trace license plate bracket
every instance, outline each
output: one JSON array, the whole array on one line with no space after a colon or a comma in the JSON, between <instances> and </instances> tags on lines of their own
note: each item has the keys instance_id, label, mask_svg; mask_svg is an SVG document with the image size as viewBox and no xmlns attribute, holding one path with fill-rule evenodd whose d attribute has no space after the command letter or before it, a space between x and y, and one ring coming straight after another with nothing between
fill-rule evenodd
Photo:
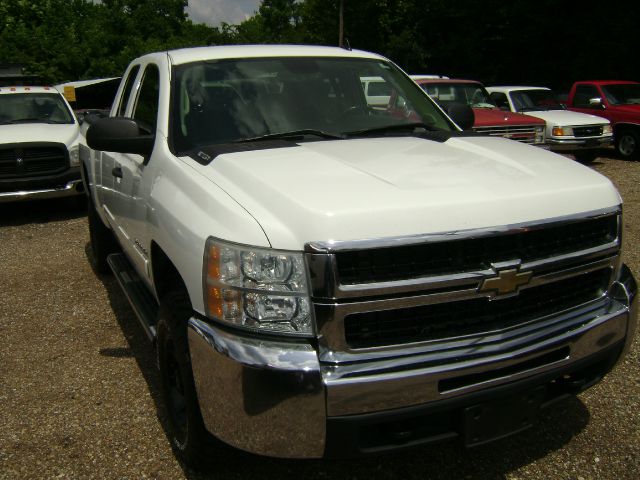
<instances>
[{"instance_id":1,"label":"license plate bracket","mask_svg":"<svg viewBox=\"0 0 640 480\"><path fill-rule=\"evenodd\" d=\"M493 441L530 428L538 416L540 408L546 397L546 387L542 386L535 389L519 393L515 395L475 405L465 408L463 416L463 437L466 447L472 447Z\"/></svg>"}]
</instances>

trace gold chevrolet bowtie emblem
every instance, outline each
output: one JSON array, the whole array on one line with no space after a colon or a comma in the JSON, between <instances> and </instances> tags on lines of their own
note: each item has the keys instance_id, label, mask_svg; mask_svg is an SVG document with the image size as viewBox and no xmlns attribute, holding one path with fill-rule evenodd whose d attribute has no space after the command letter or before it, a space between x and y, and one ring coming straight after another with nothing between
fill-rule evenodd
<instances>
[{"instance_id":1,"label":"gold chevrolet bowtie emblem","mask_svg":"<svg viewBox=\"0 0 640 480\"><path fill-rule=\"evenodd\" d=\"M516 293L520 287L529 283L532 275L532 271L523 272L519 272L518 268L513 268L511 269L498 271L496 277L485 278L481 283L478 289L479 293L489 293L493 292L496 295L504 295Z\"/></svg>"}]
</instances>

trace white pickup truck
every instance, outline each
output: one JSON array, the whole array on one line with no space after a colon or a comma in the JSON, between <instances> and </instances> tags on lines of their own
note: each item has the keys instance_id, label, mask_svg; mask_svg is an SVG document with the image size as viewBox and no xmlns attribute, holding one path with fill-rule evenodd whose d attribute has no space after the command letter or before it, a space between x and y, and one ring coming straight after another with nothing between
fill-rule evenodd
<instances>
[{"instance_id":1,"label":"white pickup truck","mask_svg":"<svg viewBox=\"0 0 640 480\"><path fill-rule=\"evenodd\" d=\"M80 173L79 151L80 129L77 121L69 105L60 93L52 87L34 86L1 86L0 91L0 203L36 199L45 199L72 196L82 199L81 195L84 191Z\"/></svg>"},{"instance_id":2,"label":"white pickup truck","mask_svg":"<svg viewBox=\"0 0 640 480\"><path fill-rule=\"evenodd\" d=\"M155 342L174 450L188 462L197 462L210 435L232 446L263 455L297 458L361 455L455 438L472 447L529 427L541 410L598 382L629 348L636 325L637 288L629 269L621 263L622 204L618 192L605 177L571 160L521 143L464 132L402 71L380 55L337 48L293 46L230 46L187 49L151 54L135 59L126 70L109 118L87 120L86 144L81 149L83 174L89 187L89 228L95 268L114 272L148 336ZM360 79L381 76L403 100L402 111L368 106ZM451 113L469 121L466 110Z\"/></svg>"},{"instance_id":3,"label":"white pickup truck","mask_svg":"<svg viewBox=\"0 0 640 480\"><path fill-rule=\"evenodd\" d=\"M593 161L599 155L599 149L613 145L613 133L611 124L607 119L594 115L566 110L556 99L552 91L545 87L509 86L486 87L492 99L503 110L522 113L542 119L546 122L546 142L551 150L556 152L573 154L576 160L586 163Z\"/></svg>"}]
</instances>

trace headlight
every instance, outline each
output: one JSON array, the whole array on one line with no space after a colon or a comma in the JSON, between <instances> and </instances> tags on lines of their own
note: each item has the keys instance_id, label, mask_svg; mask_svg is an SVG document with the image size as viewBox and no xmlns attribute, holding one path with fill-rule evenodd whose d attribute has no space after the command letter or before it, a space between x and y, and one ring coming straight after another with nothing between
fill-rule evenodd
<instances>
[{"instance_id":1,"label":"headlight","mask_svg":"<svg viewBox=\"0 0 640 480\"><path fill-rule=\"evenodd\" d=\"M544 131L545 127L543 126L537 126L539 127L535 127L535 136L534 143L537 144L541 144L545 142L545 138Z\"/></svg>"},{"instance_id":2,"label":"headlight","mask_svg":"<svg viewBox=\"0 0 640 480\"><path fill-rule=\"evenodd\" d=\"M603 130L602 133L605 134L612 134L612 126L609 124L603 126Z\"/></svg>"},{"instance_id":3,"label":"headlight","mask_svg":"<svg viewBox=\"0 0 640 480\"><path fill-rule=\"evenodd\" d=\"M79 166L80 162L79 157L79 145L75 145L70 148L69 149L69 154L70 166Z\"/></svg>"},{"instance_id":4,"label":"headlight","mask_svg":"<svg viewBox=\"0 0 640 480\"><path fill-rule=\"evenodd\" d=\"M236 326L254 330L303 336L310 336L314 333L311 303L308 291L307 275L302 253L276 250L232 244L211 237L206 241L203 272L205 309L208 317Z\"/></svg>"},{"instance_id":5,"label":"headlight","mask_svg":"<svg viewBox=\"0 0 640 480\"><path fill-rule=\"evenodd\" d=\"M574 135L573 130L571 127L553 127L552 131L552 135L555 136L572 136Z\"/></svg>"}]
</instances>

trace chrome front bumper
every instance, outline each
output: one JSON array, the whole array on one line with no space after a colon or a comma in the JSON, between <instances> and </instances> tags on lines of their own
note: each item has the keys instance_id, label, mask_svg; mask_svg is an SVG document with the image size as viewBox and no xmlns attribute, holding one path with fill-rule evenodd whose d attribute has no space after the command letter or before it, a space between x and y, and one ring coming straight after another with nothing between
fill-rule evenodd
<instances>
[{"instance_id":1,"label":"chrome front bumper","mask_svg":"<svg viewBox=\"0 0 640 480\"><path fill-rule=\"evenodd\" d=\"M0 192L0 203L40 199L46 199L66 197L78 195L84 193L83 183L81 179L68 181L64 186L58 188L54 188Z\"/></svg>"},{"instance_id":2,"label":"chrome front bumper","mask_svg":"<svg viewBox=\"0 0 640 480\"><path fill-rule=\"evenodd\" d=\"M189 342L193 372L203 419L208 430L221 440L237 448L264 455L291 458L318 458L324 454L326 429L325 391L316 350L307 343L282 342L241 336L221 329L196 318L190 318L189 323Z\"/></svg>"},{"instance_id":3,"label":"chrome front bumper","mask_svg":"<svg viewBox=\"0 0 640 480\"><path fill-rule=\"evenodd\" d=\"M637 286L628 268L623 266L621 276L612 286L606 306L581 310L554 320L546 331L521 347L510 345L509 338L498 336L493 343L477 347L479 355L477 360L433 362L425 354L415 355L409 363L406 356L394 366L392 359L381 363L378 372L369 365L354 364L336 365L321 364L314 346L304 342L297 343L244 336L218 327L194 317L189 320L189 340L193 372L204 422L209 431L224 442L254 453L287 458L315 458L323 456L327 448L327 424L334 418L348 418L362 414L390 413L397 410L439 403L448 399L459 399L526 379L542 378L554 372L570 371L591 356L619 345L629 349L637 323Z\"/></svg>"},{"instance_id":4,"label":"chrome front bumper","mask_svg":"<svg viewBox=\"0 0 640 480\"><path fill-rule=\"evenodd\" d=\"M611 146L613 143L613 136L607 136L609 137L589 138L563 139L547 137L546 141L552 151L572 151L586 149L601 148Z\"/></svg>"}]
</instances>

